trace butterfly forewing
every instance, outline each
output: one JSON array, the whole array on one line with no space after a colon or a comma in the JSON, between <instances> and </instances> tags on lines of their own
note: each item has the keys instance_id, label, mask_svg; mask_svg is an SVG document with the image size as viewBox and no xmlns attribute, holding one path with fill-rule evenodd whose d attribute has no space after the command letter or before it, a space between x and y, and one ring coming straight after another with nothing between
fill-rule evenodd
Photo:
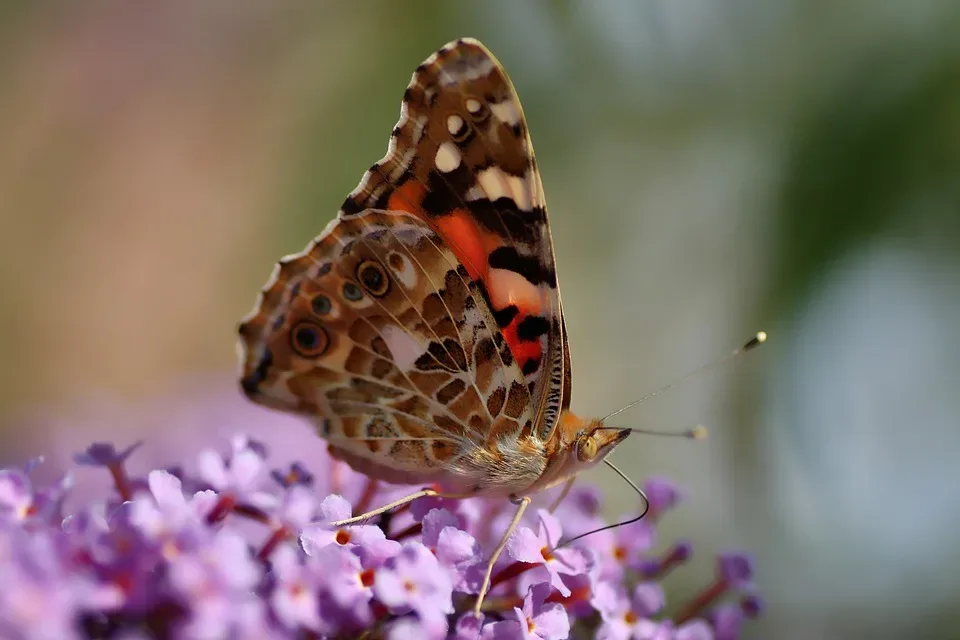
<instances>
[{"instance_id":1,"label":"butterfly forewing","mask_svg":"<svg viewBox=\"0 0 960 640\"><path fill-rule=\"evenodd\" d=\"M552 244L540 176L519 98L502 66L481 43L464 38L442 48L417 68L403 99L400 119L393 131L387 155L370 169L342 206L341 217L371 207L406 210L426 220L454 250L472 278L477 281L524 376L537 410L535 420L539 437L547 440L560 409L569 405L570 367Z\"/></svg>"}]
</instances>

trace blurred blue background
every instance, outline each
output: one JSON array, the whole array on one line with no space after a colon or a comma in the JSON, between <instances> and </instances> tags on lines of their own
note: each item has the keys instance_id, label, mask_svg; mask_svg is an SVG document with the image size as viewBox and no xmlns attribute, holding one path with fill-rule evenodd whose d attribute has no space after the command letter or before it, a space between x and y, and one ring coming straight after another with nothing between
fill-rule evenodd
<instances>
[{"instance_id":1,"label":"blurred blue background","mask_svg":"<svg viewBox=\"0 0 960 640\"><path fill-rule=\"evenodd\" d=\"M6 461L48 449L67 434L88 441L76 415L100 407L177 404L206 384L233 394L235 328L280 255L300 250L325 225L368 166L383 155L411 71L434 49L465 34L484 40L510 71L526 110L548 198L574 364L574 410L601 416L713 359L762 328L772 336L765 348L618 416L624 425L673 430L705 422L712 436L703 444L635 436L613 456L633 478L666 473L687 489L688 504L665 523L665 537L686 536L698 546L697 560L666 583L675 602L705 582L713 549L746 546L758 553L758 583L770 607L748 638L960 638L960 471L960 4L935 0L904 2L800 0L612 0L608 2L359 2L77 2L4 3L0 9L0 351L2 363L0 448ZM107 410L89 433L148 434L155 444L170 436L161 424ZM625 485L597 470L613 516L635 502Z\"/></svg>"}]
</instances>

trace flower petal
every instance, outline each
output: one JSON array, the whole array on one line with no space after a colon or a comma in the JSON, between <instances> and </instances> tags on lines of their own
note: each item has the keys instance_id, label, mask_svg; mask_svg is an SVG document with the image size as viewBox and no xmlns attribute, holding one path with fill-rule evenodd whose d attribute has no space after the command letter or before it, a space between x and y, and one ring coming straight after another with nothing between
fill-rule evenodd
<instances>
[{"instance_id":1,"label":"flower petal","mask_svg":"<svg viewBox=\"0 0 960 640\"><path fill-rule=\"evenodd\" d=\"M351 517L352 511L352 505L342 496L334 494L326 497L321 503L320 507L320 511L325 521L331 523L347 519Z\"/></svg>"},{"instance_id":2,"label":"flower petal","mask_svg":"<svg viewBox=\"0 0 960 640\"><path fill-rule=\"evenodd\" d=\"M526 527L518 527L508 542L506 550L508 557L516 561L532 563L542 563L544 559L540 551L544 546L541 540L533 531Z\"/></svg>"}]
</instances>

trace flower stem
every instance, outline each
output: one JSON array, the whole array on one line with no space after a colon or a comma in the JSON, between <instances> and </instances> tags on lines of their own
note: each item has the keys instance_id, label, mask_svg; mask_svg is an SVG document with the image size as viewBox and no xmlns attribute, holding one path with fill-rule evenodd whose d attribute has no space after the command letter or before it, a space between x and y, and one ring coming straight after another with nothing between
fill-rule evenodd
<instances>
[{"instance_id":1,"label":"flower stem","mask_svg":"<svg viewBox=\"0 0 960 640\"><path fill-rule=\"evenodd\" d=\"M209 524L215 524L225 519L228 514L232 512L237 503L234 495L224 493L220 498L213 508L208 514L206 519Z\"/></svg>"},{"instance_id":2,"label":"flower stem","mask_svg":"<svg viewBox=\"0 0 960 640\"><path fill-rule=\"evenodd\" d=\"M537 566L537 563L528 563L517 561L503 569L491 579L490 590L499 585L520 575L531 568Z\"/></svg>"},{"instance_id":3,"label":"flower stem","mask_svg":"<svg viewBox=\"0 0 960 640\"><path fill-rule=\"evenodd\" d=\"M728 584L724 581L718 580L704 590L686 605L676 616L676 624L680 625L695 617L725 593L728 588Z\"/></svg>"},{"instance_id":4,"label":"flower stem","mask_svg":"<svg viewBox=\"0 0 960 640\"><path fill-rule=\"evenodd\" d=\"M273 532L261 548L257 553L257 558L262 561L268 559L276 547L291 536L291 532L286 526L280 525Z\"/></svg>"},{"instance_id":5,"label":"flower stem","mask_svg":"<svg viewBox=\"0 0 960 640\"><path fill-rule=\"evenodd\" d=\"M257 507L247 504L236 504L233 508L233 512L240 515L263 524L270 524L270 516Z\"/></svg>"},{"instance_id":6,"label":"flower stem","mask_svg":"<svg viewBox=\"0 0 960 640\"><path fill-rule=\"evenodd\" d=\"M132 497L132 493L128 476L122 463L117 463L109 464L107 468L111 475L118 493L123 501L129 501Z\"/></svg>"},{"instance_id":7,"label":"flower stem","mask_svg":"<svg viewBox=\"0 0 960 640\"><path fill-rule=\"evenodd\" d=\"M650 566L645 568L642 572L645 578L652 580L658 580L663 578L671 571L678 566L686 562L690 557L691 552L688 544L679 543L675 545L658 561L651 562Z\"/></svg>"},{"instance_id":8,"label":"flower stem","mask_svg":"<svg viewBox=\"0 0 960 640\"><path fill-rule=\"evenodd\" d=\"M420 534L423 527L422 523L413 523L413 524L389 537L397 541Z\"/></svg>"}]
</instances>

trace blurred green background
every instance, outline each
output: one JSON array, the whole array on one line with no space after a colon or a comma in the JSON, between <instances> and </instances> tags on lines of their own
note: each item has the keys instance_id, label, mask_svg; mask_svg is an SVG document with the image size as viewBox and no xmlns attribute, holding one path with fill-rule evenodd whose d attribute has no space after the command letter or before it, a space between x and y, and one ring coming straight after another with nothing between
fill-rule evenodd
<instances>
[{"instance_id":1,"label":"blurred green background","mask_svg":"<svg viewBox=\"0 0 960 640\"><path fill-rule=\"evenodd\" d=\"M688 490L689 503L666 522L665 537L685 536L698 546L693 567L667 580L671 598L683 598L709 576L711 550L745 545L758 553L758 582L770 611L746 636L773 638L960 638L960 419L960 3L943 1L677 0L482 3L229 1L141 3L64 2L4 3L0 9L0 348L0 411L11 417L50 407L68 417L78 399L109 396L136 403L195 378L230 380L235 366L234 329L281 254L299 251L327 222L370 164L382 156L411 72L432 50L461 35L481 38L507 66L525 106L550 208L574 364L574 410L601 416L717 357L761 328L771 333L769 346L618 416L624 424L665 430L707 423L712 437L703 444L634 436L613 457L632 477L666 473ZM634 503L625 486L598 470L613 515ZM10 418L0 448L12 451L25 437Z\"/></svg>"}]
</instances>

